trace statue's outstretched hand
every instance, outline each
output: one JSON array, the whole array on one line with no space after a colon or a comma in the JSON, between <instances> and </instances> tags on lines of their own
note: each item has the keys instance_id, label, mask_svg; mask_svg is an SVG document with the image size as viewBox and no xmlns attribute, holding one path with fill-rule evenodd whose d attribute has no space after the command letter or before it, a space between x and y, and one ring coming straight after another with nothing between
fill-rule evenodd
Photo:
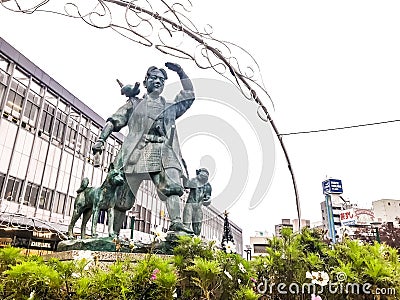
<instances>
[{"instance_id":1,"label":"statue's outstretched hand","mask_svg":"<svg viewBox=\"0 0 400 300\"><path fill-rule=\"evenodd\" d=\"M203 201L203 205L205 206L209 206L211 203L211 199L209 198L205 198Z\"/></svg>"},{"instance_id":2,"label":"statue's outstretched hand","mask_svg":"<svg viewBox=\"0 0 400 300\"><path fill-rule=\"evenodd\" d=\"M175 72L179 73L183 71L182 67L179 64L168 62L164 64L166 65L165 66L169 69Z\"/></svg>"},{"instance_id":3,"label":"statue's outstretched hand","mask_svg":"<svg viewBox=\"0 0 400 300\"><path fill-rule=\"evenodd\" d=\"M92 151L95 156L97 152L101 154L104 146L104 142L100 140L96 141L92 147Z\"/></svg>"}]
</instances>

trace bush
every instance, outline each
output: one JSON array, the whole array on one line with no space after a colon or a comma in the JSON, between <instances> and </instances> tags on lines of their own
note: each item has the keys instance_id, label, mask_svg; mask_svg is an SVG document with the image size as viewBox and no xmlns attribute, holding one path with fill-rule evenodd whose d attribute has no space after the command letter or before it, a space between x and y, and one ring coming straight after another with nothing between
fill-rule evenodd
<instances>
[{"instance_id":1,"label":"bush","mask_svg":"<svg viewBox=\"0 0 400 300\"><path fill-rule=\"evenodd\" d=\"M105 299L144 300L163 300L168 299L193 300L214 299L218 300L293 299L311 299L311 293L319 294L312 299L325 299L329 300L344 299L398 299L387 291L400 291L400 268L399 257L396 250L384 244L363 245L357 241L345 240L331 247L323 242L320 233L305 228L300 234L295 234L290 230L282 230L282 238L275 237L267 241L266 255L249 262L236 254L228 254L216 248L214 243L205 242L198 238L182 237L174 251L174 257L165 258L149 253L141 261L134 263L117 261L107 268L102 269L86 258L77 261L61 262L55 259L46 261L36 256L22 256L19 249L7 248L0 250L0 264L2 268L0 287L0 299L33 300L101 300ZM333 293L328 289L329 285L337 287L365 283L371 284L370 291L386 290L386 295L369 295L362 291L358 293L342 291ZM284 294L280 293L277 288L278 284L285 284L287 293L289 285L304 285L317 289Z\"/></svg>"},{"instance_id":2,"label":"bush","mask_svg":"<svg viewBox=\"0 0 400 300\"><path fill-rule=\"evenodd\" d=\"M24 257L21 253L21 249L17 248L10 247L7 247L0 249L0 269L1 273L3 272L11 266L16 264L17 262L22 261Z\"/></svg>"}]
</instances>

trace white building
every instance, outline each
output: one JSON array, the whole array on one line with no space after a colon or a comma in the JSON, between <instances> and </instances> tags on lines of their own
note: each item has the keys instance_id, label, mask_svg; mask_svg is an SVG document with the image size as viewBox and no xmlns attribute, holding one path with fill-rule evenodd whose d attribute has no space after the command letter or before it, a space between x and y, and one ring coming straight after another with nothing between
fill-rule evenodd
<instances>
[{"instance_id":1,"label":"white building","mask_svg":"<svg viewBox=\"0 0 400 300\"><path fill-rule=\"evenodd\" d=\"M301 229L306 227L309 228L311 227L311 220L301 219L299 223L299 219L294 219L292 220L293 228L293 232L299 232Z\"/></svg>"},{"instance_id":2,"label":"white building","mask_svg":"<svg viewBox=\"0 0 400 300\"><path fill-rule=\"evenodd\" d=\"M282 219L282 220L281 224L279 224L275 225L275 236L280 237L281 237L281 230L284 228L291 228L293 231L293 224L292 224L290 219Z\"/></svg>"},{"instance_id":3,"label":"white building","mask_svg":"<svg viewBox=\"0 0 400 300\"><path fill-rule=\"evenodd\" d=\"M249 252L250 249L252 257L253 256L258 256L262 255L266 253L267 240L273 237L273 235L266 231L257 231L254 236L250 236L250 244L245 246Z\"/></svg>"},{"instance_id":4,"label":"white building","mask_svg":"<svg viewBox=\"0 0 400 300\"><path fill-rule=\"evenodd\" d=\"M399 223L398 221L400 217L400 200L390 199L380 199L382 200L373 201L372 204L374 214L377 221L382 223L393 222L394 225L397 225Z\"/></svg>"}]
</instances>

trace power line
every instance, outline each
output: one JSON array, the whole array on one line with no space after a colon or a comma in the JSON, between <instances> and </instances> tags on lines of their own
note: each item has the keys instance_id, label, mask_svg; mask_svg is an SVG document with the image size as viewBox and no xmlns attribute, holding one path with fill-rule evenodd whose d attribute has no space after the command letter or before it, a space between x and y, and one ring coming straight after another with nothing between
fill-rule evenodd
<instances>
[{"instance_id":1,"label":"power line","mask_svg":"<svg viewBox=\"0 0 400 300\"><path fill-rule=\"evenodd\" d=\"M378 122L372 123L361 124L349 126L340 127L324 129L315 130L305 131L296 132L286 133L280 134L280 136L284 136L301 134L316 133L320 132L333 131L347 129L362 127L368 126L385 124L389 123L400 122L400 120L398 119L396 120L391 120Z\"/></svg>"}]
</instances>

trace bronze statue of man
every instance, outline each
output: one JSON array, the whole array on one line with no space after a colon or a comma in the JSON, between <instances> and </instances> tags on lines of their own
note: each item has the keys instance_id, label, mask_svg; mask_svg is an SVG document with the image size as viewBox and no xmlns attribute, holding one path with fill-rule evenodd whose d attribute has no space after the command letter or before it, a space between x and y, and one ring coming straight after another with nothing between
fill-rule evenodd
<instances>
[{"instance_id":1,"label":"bronze statue of man","mask_svg":"<svg viewBox=\"0 0 400 300\"><path fill-rule=\"evenodd\" d=\"M171 222L169 230L191 232L183 223L180 214L180 197L184 191L181 180L184 168L174 121L189 109L195 98L194 91L192 83L179 64L169 62L164 65L169 69L177 73L181 81L182 89L176 96L174 102L167 102L161 95L167 75L166 70L152 66L148 69L143 84L148 92L141 98L136 97L139 93L139 82L134 86L130 85L122 87L121 93L130 97L127 103L121 107L108 119L97 141L92 148L94 154L101 151L105 141L112 132L117 132L122 128L128 125L129 131L114 162L115 169L123 167L125 178L125 184L117 189L114 210L114 233L118 235L125 217L125 212L133 207L136 194L140 185L143 180L152 180L156 187L160 199L165 202Z\"/></svg>"},{"instance_id":2,"label":"bronze statue of man","mask_svg":"<svg viewBox=\"0 0 400 300\"><path fill-rule=\"evenodd\" d=\"M209 174L208 170L204 168L199 168L201 169L196 170L196 177L191 179L184 183L185 188L189 188L190 190L188 198L184 208L183 215L183 219L184 225L188 227L192 226L193 231L195 235L199 236L201 232L201 229L203 217L202 206L207 206L211 204L211 198L210 200L212 189L210 183L208 183Z\"/></svg>"}]
</instances>

